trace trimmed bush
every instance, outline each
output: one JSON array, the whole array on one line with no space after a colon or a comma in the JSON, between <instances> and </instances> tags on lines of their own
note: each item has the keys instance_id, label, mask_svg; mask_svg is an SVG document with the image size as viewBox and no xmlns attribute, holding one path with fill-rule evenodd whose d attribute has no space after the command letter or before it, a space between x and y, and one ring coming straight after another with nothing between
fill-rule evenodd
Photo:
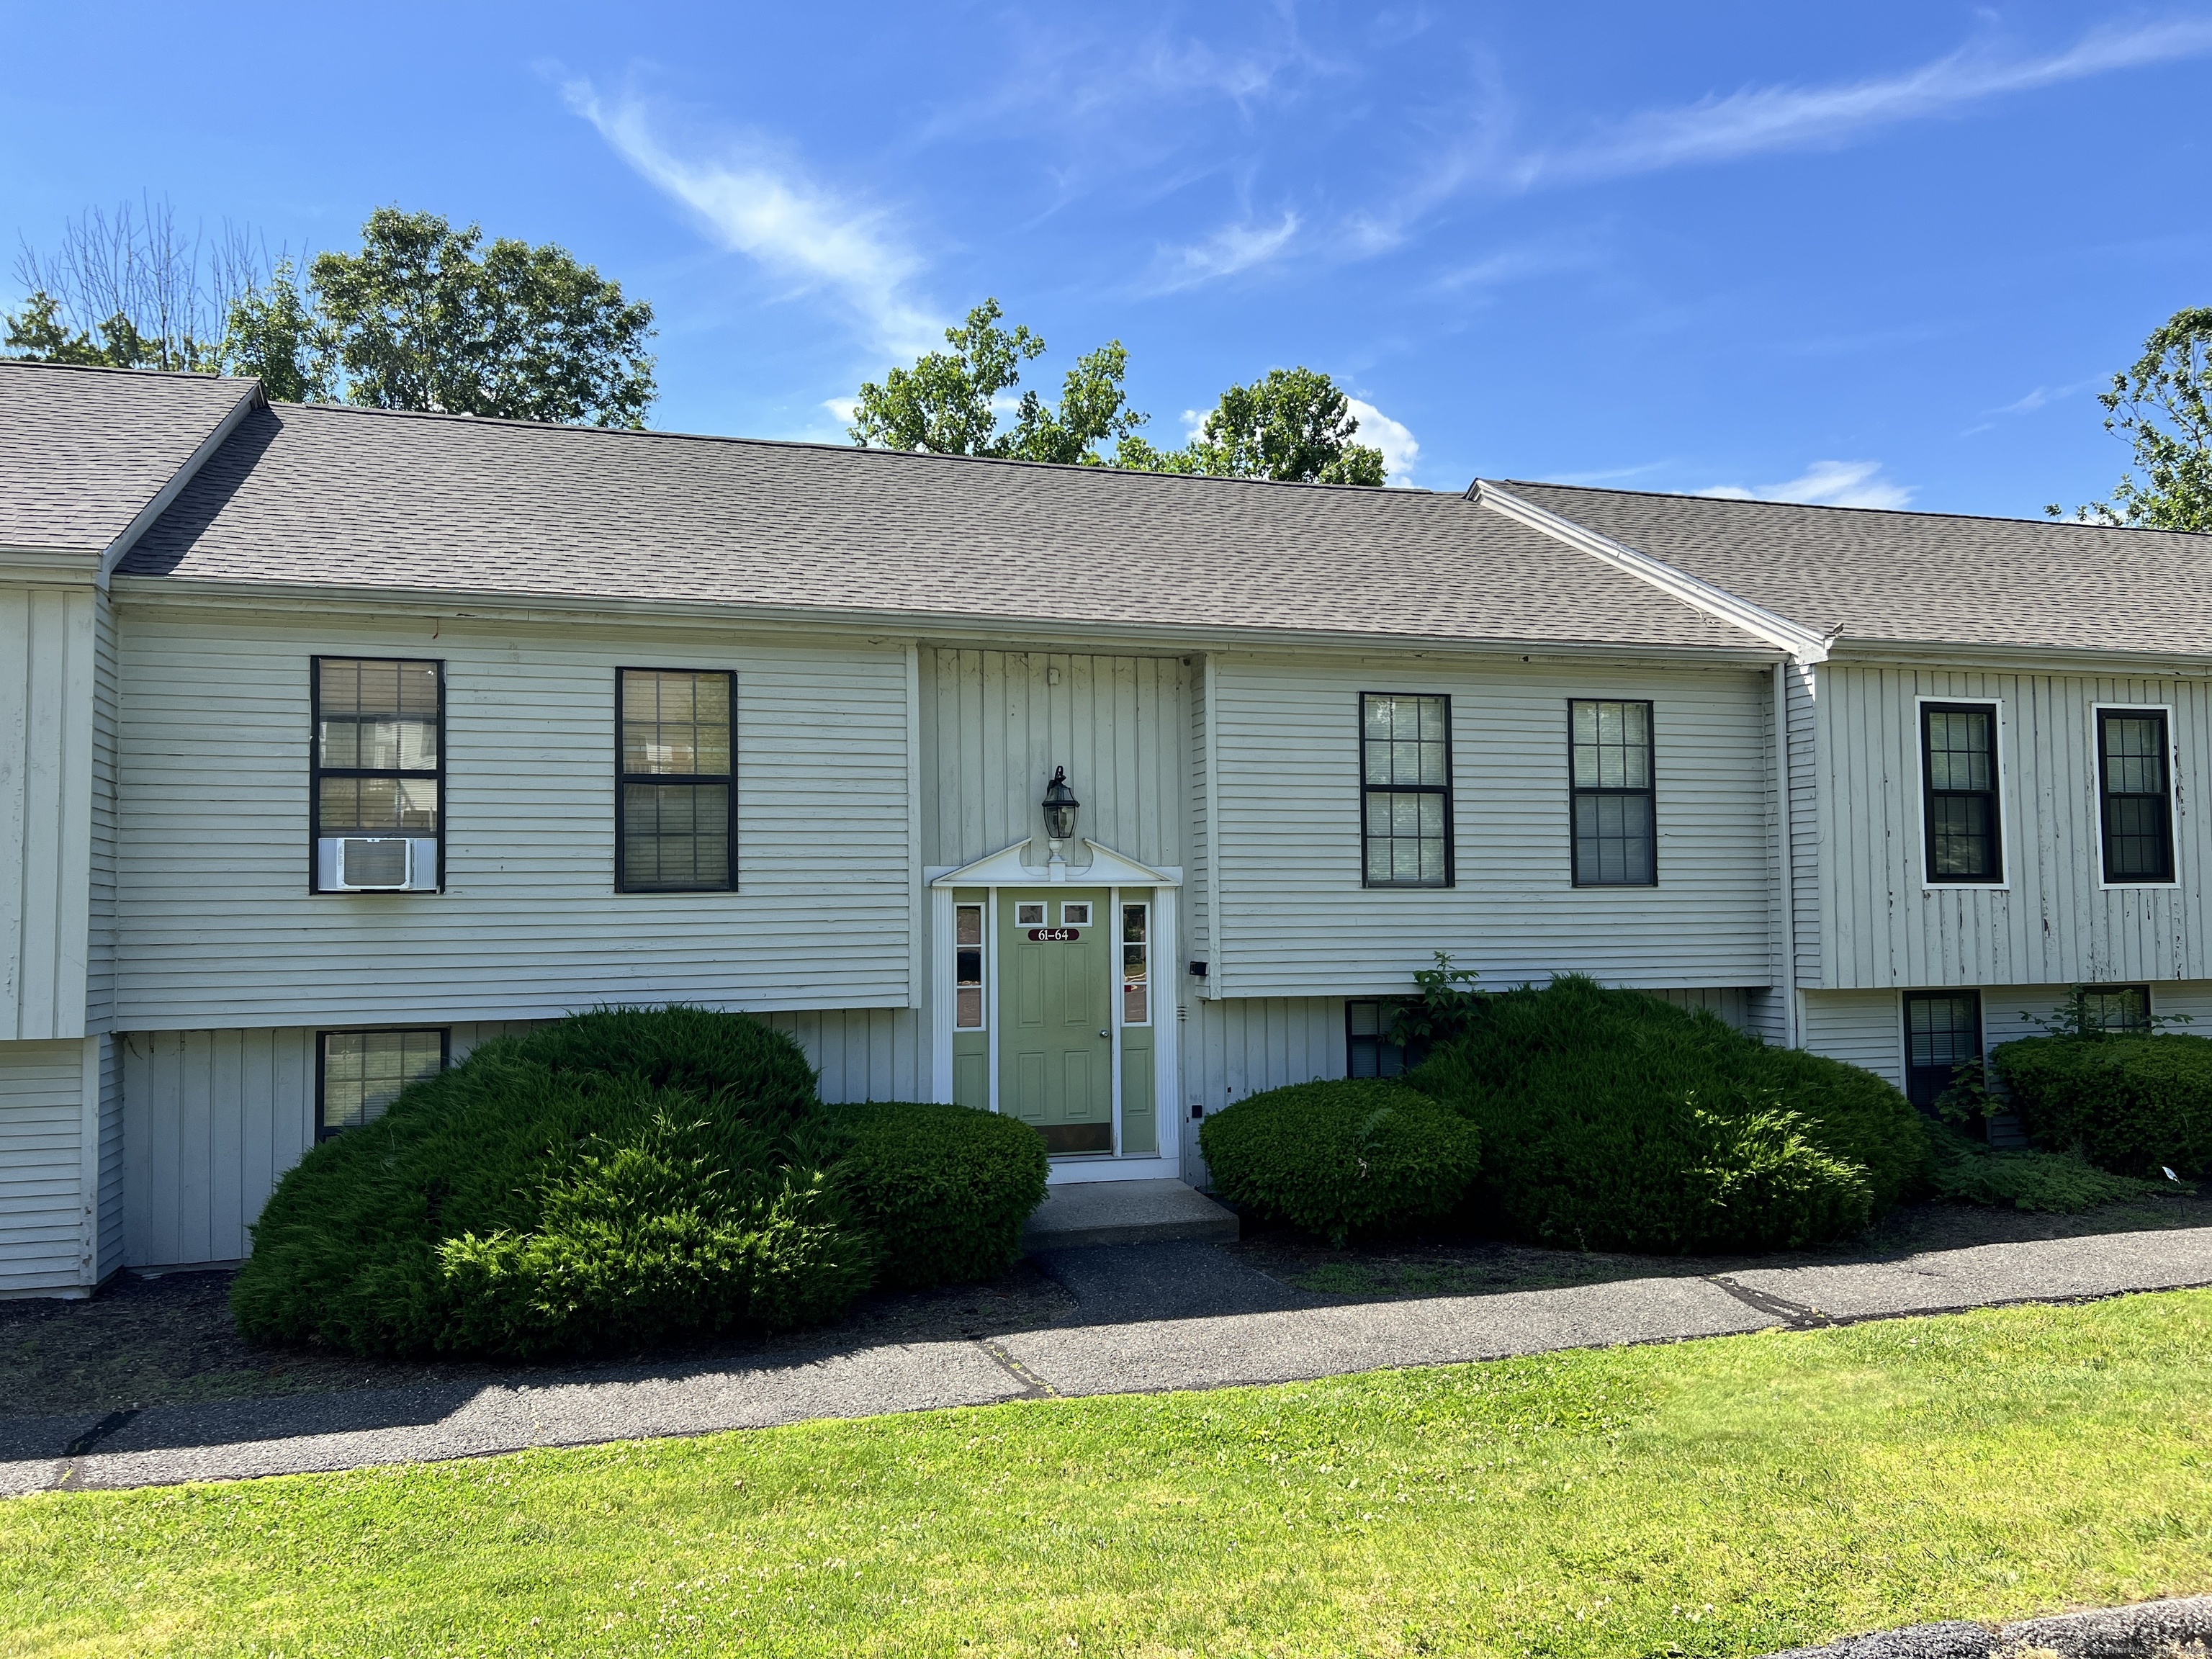
<instances>
[{"instance_id":1,"label":"trimmed bush","mask_svg":"<svg viewBox=\"0 0 2212 1659\"><path fill-rule=\"evenodd\" d=\"M1470 1124L1419 1092L1395 1081L1346 1079L1299 1084L1251 1096L1203 1119L1200 1139L1217 1191L1234 1203L1324 1237L1339 1248L1355 1235L1392 1230L1439 1218L1454 1209L1475 1175L1480 1138Z\"/></svg>"},{"instance_id":2,"label":"trimmed bush","mask_svg":"<svg viewBox=\"0 0 2212 1659\"><path fill-rule=\"evenodd\" d=\"M2121 1174L2154 1177L2165 1165L2189 1176L2212 1173L2212 1038L2163 1033L2025 1038L1998 1046L1991 1057L2024 1121L2036 1137L2058 1147L2079 1146L2091 1161Z\"/></svg>"},{"instance_id":3,"label":"trimmed bush","mask_svg":"<svg viewBox=\"0 0 2212 1659\"><path fill-rule=\"evenodd\" d=\"M744 1017L676 1009L604 1011L478 1048L461 1066L404 1090L379 1120L319 1144L280 1184L254 1230L255 1249L231 1292L240 1330L258 1340L320 1341L364 1354L467 1353L514 1359L641 1344L681 1334L787 1328L837 1318L871 1281L873 1249L829 1175L842 1143L811 1094L811 1078L798 1045Z\"/></svg>"},{"instance_id":4,"label":"trimmed bush","mask_svg":"<svg viewBox=\"0 0 2212 1659\"><path fill-rule=\"evenodd\" d=\"M1957 1200L2032 1212L2079 1213L2111 1202L2185 1188L2101 1170L2074 1153L2033 1150L1996 1151L1942 1124L1934 1127L1935 1154L1930 1169L1930 1183L1937 1196Z\"/></svg>"},{"instance_id":5,"label":"trimmed bush","mask_svg":"<svg viewBox=\"0 0 2212 1659\"><path fill-rule=\"evenodd\" d=\"M1042 1136L1018 1119L960 1106L925 1103L873 1103L829 1109L849 1143L836 1169L836 1180L860 1224L875 1236L879 1285L913 1288L988 1279L1003 1273L1020 1254L1023 1223L1045 1196L1048 1158Z\"/></svg>"},{"instance_id":6,"label":"trimmed bush","mask_svg":"<svg viewBox=\"0 0 2212 1659\"><path fill-rule=\"evenodd\" d=\"M1482 1135L1486 1195L1510 1231L1530 1240L1574 1248L1674 1253L1802 1246L1856 1232L1922 1176L1929 1152L1923 1123L1899 1091L1866 1071L1802 1051L1770 1048L1703 1011L1687 1012L1638 992L1607 989L1583 976L1565 976L1540 989L1528 988L1489 996L1470 1017L1465 1035L1432 1056L1410 1079L1468 1117Z\"/></svg>"}]
</instances>

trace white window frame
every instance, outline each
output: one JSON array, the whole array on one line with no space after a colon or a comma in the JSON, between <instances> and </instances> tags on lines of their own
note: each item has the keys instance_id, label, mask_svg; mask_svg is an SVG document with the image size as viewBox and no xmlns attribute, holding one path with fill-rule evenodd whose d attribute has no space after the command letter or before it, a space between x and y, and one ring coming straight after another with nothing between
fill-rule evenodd
<instances>
[{"instance_id":1,"label":"white window frame","mask_svg":"<svg viewBox=\"0 0 2212 1659\"><path fill-rule=\"evenodd\" d=\"M2089 705L2088 735L2091 828L2100 890L2114 891L2172 890L2180 886L2181 846L2178 808L2179 792L2179 740L2175 708L2172 703L2151 702L2094 701ZM2103 762L2100 732L2101 713L2106 712L2161 712L2164 716L2167 750L2169 840L2174 874L2166 881L2124 880L2115 882L2106 878L2103 816Z\"/></svg>"},{"instance_id":2,"label":"white window frame","mask_svg":"<svg viewBox=\"0 0 2212 1659\"><path fill-rule=\"evenodd\" d=\"M1151 902L1117 899L1112 904L1111 938L1114 962L1115 1024L1122 1029L1150 1029L1156 1024L1158 992L1158 967L1156 944L1152 935L1153 905ZM1126 982L1123 968L1125 911L1133 908L1144 911L1145 925L1146 1019L1134 1022L1126 1020ZM1154 1109L1157 1121L1160 1109L1156 1099Z\"/></svg>"},{"instance_id":3,"label":"white window frame","mask_svg":"<svg viewBox=\"0 0 2212 1659\"><path fill-rule=\"evenodd\" d=\"M1915 696L1910 739L1915 759L1914 768L1917 829L1913 854L1923 896L1957 891L2000 892L2011 890L2021 846L2011 810L2008 703L2003 697L1983 695L1923 693ZM1996 794L2003 878L1998 882L1935 881L1929 878L1927 831L1928 781L1924 709L1928 704L1986 704L1995 710L1994 746L1996 766Z\"/></svg>"},{"instance_id":4,"label":"white window frame","mask_svg":"<svg viewBox=\"0 0 2212 1659\"><path fill-rule=\"evenodd\" d=\"M988 899L977 901L956 901L953 907L952 1030L957 1034L985 1033L991 1031L991 974L994 957L990 933L991 906ZM981 951L982 972L979 985L981 1018L976 1025L962 1025L959 1022L958 999L962 986L958 977L958 954L962 948L957 939L958 913L963 909L976 909L981 928Z\"/></svg>"}]
</instances>

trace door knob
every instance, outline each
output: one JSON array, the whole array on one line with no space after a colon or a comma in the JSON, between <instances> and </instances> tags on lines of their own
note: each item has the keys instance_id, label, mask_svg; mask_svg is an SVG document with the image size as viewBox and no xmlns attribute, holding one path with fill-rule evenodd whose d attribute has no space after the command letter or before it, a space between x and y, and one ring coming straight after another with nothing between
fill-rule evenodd
<instances>
[{"instance_id":1,"label":"door knob","mask_svg":"<svg viewBox=\"0 0 2212 1659\"><path fill-rule=\"evenodd\" d=\"M1109 1033L1108 1030L1103 1029L1098 1033L1101 1038L1109 1038Z\"/></svg>"}]
</instances>

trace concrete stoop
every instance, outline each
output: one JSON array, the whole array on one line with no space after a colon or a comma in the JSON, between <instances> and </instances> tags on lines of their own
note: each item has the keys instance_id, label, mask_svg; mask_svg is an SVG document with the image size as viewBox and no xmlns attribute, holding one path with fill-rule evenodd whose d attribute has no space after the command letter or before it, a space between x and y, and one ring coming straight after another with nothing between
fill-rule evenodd
<instances>
[{"instance_id":1,"label":"concrete stoop","mask_svg":"<svg viewBox=\"0 0 2212 1659\"><path fill-rule=\"evenodd\" d=\"M1169 1242L1229 1243L1239 1237L1239 1218L1231 1212L1178 1180L1163 1178L1054 1185L1024 1225L1024 1244L1030 1249Z\"/></svg>"}]
</instances>

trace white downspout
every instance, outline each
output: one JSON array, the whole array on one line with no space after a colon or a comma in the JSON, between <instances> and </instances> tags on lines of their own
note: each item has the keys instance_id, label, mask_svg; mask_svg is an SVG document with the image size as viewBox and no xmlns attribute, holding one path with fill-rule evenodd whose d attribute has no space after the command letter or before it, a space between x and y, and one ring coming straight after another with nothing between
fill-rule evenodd
<instances>
[{"instance_id":1,"label":"white downspout","mask_svg":"<svg viewBox=\"0 0 2212 1659\"><path fill-rule=\"evenodd\" d=\"M1799 1047L1796 955L1793 818L1791 797L1788 692L1785 677L1795 669L1794 660L1786 659L1775 664L1773 680L1778 833L1782 956L1780 981L1784 1012L1783 1034L1785 1047Z\"/></svg>"}]
</instances>

